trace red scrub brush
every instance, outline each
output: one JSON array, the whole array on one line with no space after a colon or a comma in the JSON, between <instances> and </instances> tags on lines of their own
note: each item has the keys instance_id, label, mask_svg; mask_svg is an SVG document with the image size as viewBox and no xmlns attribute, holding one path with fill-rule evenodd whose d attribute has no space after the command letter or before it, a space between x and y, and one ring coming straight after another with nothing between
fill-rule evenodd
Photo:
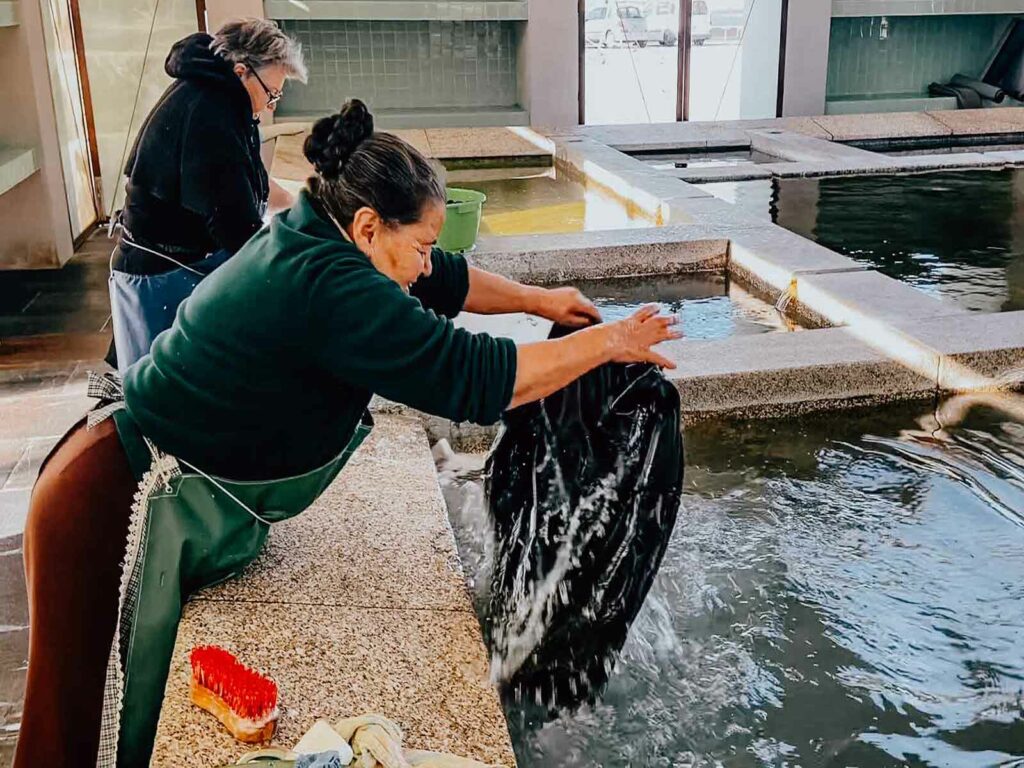
<instances>
[{"instance_id":1,"label":"red scrub brush","mask_svg":"<svg viewBox=\"0 0 1024 768\"><path fill-rule=\"evenodd\" d=\"M190 656L192 675L190 685L190 697L193 703L214 715L237 740L248 743L259 743L269 741L274 732L278 715L278 689L276 683L238 661L230 652L215 646L203 646L192 649Z\"/></svg>"}]
</instances>

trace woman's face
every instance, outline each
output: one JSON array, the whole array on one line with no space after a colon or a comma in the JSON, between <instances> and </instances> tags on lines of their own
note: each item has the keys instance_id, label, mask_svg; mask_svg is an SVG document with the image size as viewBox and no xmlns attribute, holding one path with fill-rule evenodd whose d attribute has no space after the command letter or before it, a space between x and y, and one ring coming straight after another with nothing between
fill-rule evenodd
<instances>
[{"instance_id":1,"label":"woman's face","mask_svg":"<svg viewBox=\"0 0 1024 768\"><path fill-rule=\"evenodd\" d=\"M274 111L282 95L286 77L286 71L283 65L277 64L263 67L256 71L243 64L235 64L234 71L239 77L249 96L252 106L253 114L257 115L265 110Z\"/></svg>"},{"instance_id":2,"label":"woman's face","mask_svg":"<svg viewBox=\"0 0 1024 768\"><path fill-rule=\"evenodd\" d=\"M376 212L369 208L360 209L353 219L351 236L355 244L367 255L378 270L396 282L405 291L421 277L429 276L431 272L431 251L436 243L445 219L445 206L440 202L432 202L425 206L419 221L413 224L389 226L384 223Z\"/></svg>"}]
</instances>

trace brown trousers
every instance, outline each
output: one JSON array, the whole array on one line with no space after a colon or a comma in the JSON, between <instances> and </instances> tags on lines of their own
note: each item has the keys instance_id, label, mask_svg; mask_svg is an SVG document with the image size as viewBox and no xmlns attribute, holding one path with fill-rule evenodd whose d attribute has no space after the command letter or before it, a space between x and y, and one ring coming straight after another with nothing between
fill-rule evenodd
<instances>
[{"instance_id":1,"label":"brown trousers","mask_svg":"<svg viewBox=\"0 0 1024 768\"><path fill-rule=\"evenodd\" d=\"M137 484L111 418L88 431L82 422L68 432L45 464L33 490L24 538L24 551L29 611L29 659L25 704L14 763L15 768L28 768L96 765L105 675L117 616L121 563L125 554L130 509Z\"/></svg>"}]
</instances>

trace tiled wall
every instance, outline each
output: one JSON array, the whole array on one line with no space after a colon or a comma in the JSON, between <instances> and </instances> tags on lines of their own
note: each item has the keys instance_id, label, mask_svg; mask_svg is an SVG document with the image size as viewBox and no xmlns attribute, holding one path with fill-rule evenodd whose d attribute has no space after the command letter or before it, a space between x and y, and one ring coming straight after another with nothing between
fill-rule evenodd
<instances>
[{"instance_id":1,"label":"tiled wall","mask_svg":"<svg viewBox=\"0 0 1024 768\"><path fill-rule=\"evenodd\" d=\"M282 28L302 42L310 74L308 85L290 84L278 110L279 114L322 113L337 107L345 98L360 97L374 110L395 109L431 109L516 106L517 101L516 24L512 22L281 20Z\"/></svg>"},{"instance_id":2,"label":"tiled wall","mask_svg":"<svg viewBox=\"0 0 1024 768\"><path fill-rule=\"evenodd\" d=\"M988 63L1009 23L1008 15L956 15L952 16L888 16L888 38L880 40L882 17L832 19L827 84L827 99L865 95L880 96L903 94L924 94L932 81L944 82L958 72L979 77Z\"/></svg>"},{"instance_id":3,"label":"tiled wall","mask_svg":"<svg viewBox=\"0 0 1024 768\"><path fill-rule=\"evenodd\" d=\"M410 21L431 20L464 21L508 21L528 19L528 0L414 0L304 0L300 3L295 0L264 0L263 4L266 15L273 19L346 20Z\"/></svg>"}]
</instances>

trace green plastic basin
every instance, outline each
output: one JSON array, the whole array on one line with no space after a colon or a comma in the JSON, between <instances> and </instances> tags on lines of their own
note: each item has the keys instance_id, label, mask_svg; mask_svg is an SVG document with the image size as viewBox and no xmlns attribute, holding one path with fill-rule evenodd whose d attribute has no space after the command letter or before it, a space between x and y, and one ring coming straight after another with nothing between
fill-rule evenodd
<instances>
[{"instance_id":1,"label":"green plastic basin","mask_svg":"<svg viewBox=\"0 0 1024 768\"><path fill-rule=\"evenodd\" d=\"M438 246L447 251L467 251L475 245L481 222L483 205L487 198L483 193L473 190L454 188L447 188L446 220L438 239Z\"/></svg>"}]
</instances>

